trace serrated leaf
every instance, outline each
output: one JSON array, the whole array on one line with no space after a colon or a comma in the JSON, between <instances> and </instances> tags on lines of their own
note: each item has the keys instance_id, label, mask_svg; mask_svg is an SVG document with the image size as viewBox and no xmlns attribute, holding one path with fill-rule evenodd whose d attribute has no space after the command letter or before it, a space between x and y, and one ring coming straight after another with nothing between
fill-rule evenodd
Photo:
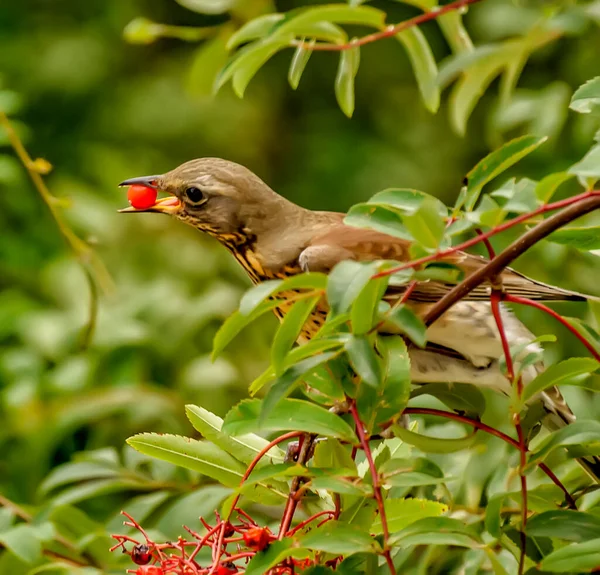
<instances>
[{"instance_id":1,"label":"serrated leaf","mask_svg":"<svg viewBox=\"0 0 600 575\"><path fill-rule=\"evenodd\" d=\"M286 356L298 338L302 330L312 311L322 297L321 294L296 301L291 308L286 314L277 331L274 337L271 349L271 362L276 374L280 376L284 369Z\"/></svg>"},{"instance_id":2,"label":"serrated leaf","mask_svg":"<svg viewBox=\"0 0 600 575\"><path fill-rule=\"evenodd\" d=\"M437 82L438 70L434 56L427 40L419 28L413 27L405 30L395 35L395 38L402 43L406 50L410 60L424 104L429 111L433 113L437 112L440 102L440 91Z\"/></svg>"},{"instance_id":3,"label":"serrated leaf","mask_svg":"<svg viewBox=\"0 0 600 575\"><path fill-rule=\"evenodd\" d=\"M522 398L524 403L539 393L555 385L559 385L566 380L581 375L591 373L600 367L600 363L596 360L591 358L570 358L550 366L533 380L526 385L523 391Z\"/></svg>"},{"instance_id":4,"label":"serrated leaf","mask_svg":"<svg viewBox=\"0 0 600 575\"><path fill-rule=\"evenodd\" d=\"M581 543L576 543L556 550L545 557L540 563L539 567L545 571L570 573L577 572L579 573L592 571L600 565L600 539L594 539Z\"/></svg>"},{"instance_id":5,"label":"serrated leaf","mask_svg":"<svg viewBox=\"0 0 600 575\"><path fill-rule=\"evenodd\" d=\"M345 348L352 366L363 382L372 387L377 388L381 385L382 379L382 371L380 363L369 339L365 336L359 336L353 335L346 341Z\"/></svg>"},{"instance_id":6,"label":"serrated leaf","mask_svg":"<svg viewBox=\"0 0 600 575\"><path fill-rule=\"evenodd\" d=\"M128 439L127 443L137 451L182 467L190 469L217 480L228 487L234 487L238 485L245 469L242 464L222 449L207 441L200 441L178 435L164 434L142 433Z\"/></svg>"},{"instance_id":7,"label":"serrated leaf","mask_svg":"<svg viewBox=\"0 0 600 575\"><path fill-rule=\"evenodd\" d=\"M327 553L332 553L336 555L349 555L355 553L375 553L379 548L379 546L374 538L370 537L368 533L363 530L353 526L335 521L328 521L327 523L310 531L300 539L300 544L306 548Z\"/></svg>"},{"instance_id":8,"label":"serrated leaf","mask_svg":"<svg viewBox=\"0 0 600 575\"><path fill-rule=\"evenodd\" d=\"M448 508L446 505L433 501L415 498L413 499L387 499L384 504L385 511L387 516L389 532L393 534L397 532L418 520L427 517L435 517L441 515L446 512ZM383 533L381 521L381 517L377 517L370 530L374 534L378 535Z\"/></svg>"},{"instance_id":9,"label":"serrated leaf","mask_svg":"<svg viewBox=\"0 0 600 575\"><path fill-rule=\"evenodd\" d=\"M600 76L597 76L579 87L573 95L569 107L576 112L585 114L600 110Z\"/></svg>"},{"instance_id":10,"label":"serrated leaf","mask_svg":"<svg viewBox=\"0 0 600 575\"><path fill-rule=\"evenodd\" d=\"M414 215L420 209L424 202L428 202L433 206L440 217L446 217L448 214L448 209L440 200L419 190L408 188L389 188L377 193L369 199L368 204L386 204L400 210L403 215Z\"/></svg>"},{"instance_id":11,"label":"serrated leaf","mask_svg":"<svg viewBox=\"0 0 600 575\"><path fill-rule=\"evenodd\" d=\"M309 47L304 47L302 44L297 47L291 62L288 74L288 82L294 91L298 87L301 77L312 54L310 46L314 46L316 42L313 38L309 43Z\"/></svg>"},{"instance_id":12,"label":"serrated leaf","mask_svg":"<svg viewBox=\"0 0 600 575\"><path fill-rule=\"evenodd\" d=\"M482 189L488 182L523 158L534 150L547 140L547 137L523 136L510 141L488 155L477 164L467 175L468 183L465 204L466 210L470 211L474 208Z\"/></svg>"},{"instance_id":13,"label":"serrated leaf","mask_svg":"<svg viewBox=\"0 0 600 575\"><path fill-rule=\"evenodd\" d=\"M352 443L357 441L353 429L339 416L317 405L303 400L293 399L282 399L273 407L265 417L261 419L261 401L257 399L244 400L231 409L225 418L224 425L225 431L233 435L248 433L259 429L267 431L279 431L298 430L330 437L334 437Z\"/></svg>"},{"instance_id":14,"label":"serrated leaf","mask_svg":"<svg viewBox=\"0 0 600 575\"><path fill-rule=\"evenodd\" d=\"M355 105L354 80L359 66L360 52L358 46L348 50L340 51L338 67L335 82L335 92L337 101L340 108L347 117L352 117Z\"/></svg>"},{"instance_id":15,"label":"serrated leaf","mask_svg":"<svg viewBox=\"0 0 600 575\"><path fill-rule=\"evenodd\" d=\"M245 464L249 464L269 443L266 439L252 433L233 436L223 431L223 419L199 406L191 405L186 405L186 414L195 429L207 439ZM277 462L283 462L285 454L279 447L273 446L258 463L258 467L265 465L271 465Z\"/></svg>"}]
</instances>

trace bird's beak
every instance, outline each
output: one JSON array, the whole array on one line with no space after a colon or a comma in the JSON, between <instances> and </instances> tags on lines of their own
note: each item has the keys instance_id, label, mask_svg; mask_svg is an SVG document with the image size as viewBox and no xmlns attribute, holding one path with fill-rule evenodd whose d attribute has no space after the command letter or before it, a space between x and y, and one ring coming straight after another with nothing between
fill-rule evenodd
<instances>
[{"instance_id":1,"label":"bird's beak","mask_svg":"<svg viewBox=\"0 0 600 575\"><path fill-rule=\"evenodd\" d=\"M179 211L180 203L177 197L171 195L157 199L154 205L147 208L139 209L132 206L119 210L120 213L131 213L150 212L172 214ZM145 176L128 179L120 183L119 187L136 185L140 185L152 188L158 191L163 191L157 186L157 182L162 178L162 175L153 175L149 176Z\"/></svg>"}]
</instances>

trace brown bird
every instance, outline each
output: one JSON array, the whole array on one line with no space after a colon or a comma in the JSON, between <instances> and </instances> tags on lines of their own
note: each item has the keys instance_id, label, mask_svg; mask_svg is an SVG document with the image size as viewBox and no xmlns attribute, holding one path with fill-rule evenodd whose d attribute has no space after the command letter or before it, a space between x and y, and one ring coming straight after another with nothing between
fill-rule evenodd
<instances>
[{"instance_id":1,"label":"brown bird","mask_svg":"<svg viewBox=\"0 0 600 575\"><path fill-rule=\"evenodd\" d=\"M378 232L346 225L342 213L308 210L293 203L279 195L247 168L232 162L216 158L203 158L190 161L165 174L134 178L121 182L121 186L140 184L168 193L168 197L157 200L154 206L145 209L125 208L122 212L156 212L170 215L214 237L227 248L244 268L254 283L311 271L327 272L342 260L370 261L387 260L410 261L410 242ZM466 383L510 393L510 384L499 366L503 353L500 337L489 305L490 286L483 284L453 306L427 329L427 341L433 348L410 348L411 377L414 384L437 382ZM507 292L532 299L586 301L586 296L538 282L507 268L502 274L502 285ZM455 285L432 281L417 283L406 303L420 316ZM576 419L556 387L541 393L540 397L553 427L569 424ZM502 313L507 337L511 346L524 345L527 353L541 351L531 332L504 307ZM461 268L467 276L481 268L489 260L464 252L457 252L442 259ZM315 311L304 327L303 339L310 338L323 323L326 310L322 308ZM397 301L407 286L390 286L384 297L390 302ZM523 374L524 384L532 380L541 369L540 365L527 367Z\"/></svg>"}]
</instances>

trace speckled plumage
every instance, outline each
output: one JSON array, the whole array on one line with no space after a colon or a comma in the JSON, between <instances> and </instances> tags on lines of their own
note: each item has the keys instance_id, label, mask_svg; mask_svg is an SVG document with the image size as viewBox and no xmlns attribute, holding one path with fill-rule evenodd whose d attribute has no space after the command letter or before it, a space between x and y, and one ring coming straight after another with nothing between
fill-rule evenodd
<instances>
[{"instance_id":1,"label":"speckled plumage","mask_svg":"<svg viewBox=\"0 0 600 575\"><path fill-rule=\"evenodd\" d=\"M340 213L307 210L278 195L246 167L217 158L204 158L190 161L163 175L146 178L152 185L177 197L180 203L175 207L156 206L145 211L165 212L217 239L230 251L255 283L269 279L287 277L307 270L328 272L338 262L347 259L362 261L381 259L408 261L410 256L408 241L374 231L346 226ZM507 394L511 386L498 366L503 353L498 331L489 304L489 285L482 285L442 315L427 331L428 342L435 345L433 349L410 349L411 375L414 383L439 382L462 382L496 389ZM584 300L585 296L531 280L507 268L500 277L505 291L535 299L560 300ZM417 314L422 315L453 286L438 282L431 281L418 283L407 302ZM525 353L539 350L538 345L530 343L534 338L527 328L507 310L503 308L504 323L510 345L526 345ZM556 388L541 395L546 410L555 415L558 422L570 423L575 418ZM487 259L457 251L443 260L461 267L467 276L487 263ZM306 341L324 323L327 307L322 301L305 326L301 338ZM390 287L384 297L392 304L400 298L406 287ZM185 196L189 186L202 190L202 201L193 203ZM536 376L542 365L528 366L523 373L525 384ZM283 307L274 311L281 319L287 308ZM128 180L124 184L145 181L141 179Z\"/></svg>"}]
</instances>

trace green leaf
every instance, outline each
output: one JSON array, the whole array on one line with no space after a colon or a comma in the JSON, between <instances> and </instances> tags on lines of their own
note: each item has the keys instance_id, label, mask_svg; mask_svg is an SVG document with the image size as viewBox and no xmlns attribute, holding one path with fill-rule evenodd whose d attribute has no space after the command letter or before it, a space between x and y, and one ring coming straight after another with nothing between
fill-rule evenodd
<instances>
[{"instance_id":1,"label":"green leaf","mask_svg":"<svg viewBox=\"0 0 600 575\"><path fill-rule=\"evenodd\" d=\"M416 241L426 248L433 250L437 248L444 236L445 227L445 223L439 214L437 207L437 202L426 198L421 204L416 212L411 215L404 215L402 218L406 227Z\"/></svg>"},{"instance_id":2,"label":"green leaf","mask_svg":"<svg viewBox=\"0 0 600 575\"><path fill-rule=\"evenodd\" d=\"M552 242L569 246L582 251L588 251L600 249L600 226L590 226L588 227L569 227L560 229L549 235L546 239Z\"/></svg>"},{"instance_id":3,"label":"green leaf","mask_svg":"<svg viewBox=\"0 0 600 575\"><path fill-rule=\"evenodd\" d=\"M380 363L369 339L365 336L360 336L352 335L345 344L345 348L352 366L361 379L368 385L375 388L379 387L382 381L382 371Z\"/></svg>"},{"instance_id":4,"label":"green leaf","mask_svg":"<svg viewBox=\"0 0 600 575\"><path fill-rule=\"evenodd\" d=\"M402 548L419 545L432 545L455 546L473 548L480 546L477 542L470 537L460 533L429 532L431 533L419 533L408 535L401 537L397 535L392 538L393 544Z\"/></svg>"},{"instance_id":5,"label":"green leaf","mask_svg":"<svg viewBox=\"0 0 600 575\"><path fill-rule=\"evenodd\" d=\"M385 486L392 487L410 487L422 485L434 485L445 482L447 480L437 465L425 458L405 459L407 458L399 459L394 458L387 461L380 468L382 482Z\"/></svg>"},{"instance_id":6,"label":"green leaf","mask_svg":"<svg viewBox=\"0 0 600 575\"><path fill-rule=\"evenodd\" d=\"M93 479L115 477L120 473L118 467L94 461L80 461L61 465L52 470L46 477L38 489L41 494L46 494L57 487L72 483Z\"/></svg>"},{"instance_id":7,"label":"green leaf","mask_svg":"<svg viewBox=\"0 0 600 575\"><path fill-rule=\"evenodd\" d=\"M335 81L335 92L337 101L340 108L347 117L352 117L355 105L354 80L359 67L360 53L358 46L340 52L338 68Z\"/></svg>"},{"instance_id":8,"label":"green leaf","mask_svg":"<svg viewBox=\"0 0 600 575\"><path fill-rule=\"evenodd\" d=\"M221 14L229 10L235 4L235 0L176 0L177 3L190 10L202 14L210 14L212 15Z\"/></svg>"},{"instance_id":9,"label":"green leaf","mask_svg":"<svg viewBox=\"0 0 600 575\"><path fill-rule=\"evenodd\" d=\"M260 436L250 433L242 435L233 436L223 431L223 419L201 407L193 405L186 405L186 414L194 428L210 441L233 456L241 462L247 465L270 443ZM258 467L284 461L285 454L279 447L273 446L258 463Z\"/></svg>"},{"instance_id":10,"label":"green leaf","mask_svg":"<svg viewBox=\"0 0 600 575\"><path fill-rule=\"evenodd\" d=\"M349 260L344 260L336 265L330 273L327 285L327 297L331 312L334 316L347 312L372 277L377 271L377 267L375 263L361 263Z\"/></svg>"},{"instance_id":11,"label":"green leaf","mask_svg":"<svg viewBox=\"0 0 600 575\"><path fill-rule=\"evenodd\" d=\"M243 475L245 468L242 464L222 449L207 441L200 441L178 435L164 434L142 433L129 438L126 442L133 448L142 453L187 469L191 469L214 479L229 487L234 487L238 485Z\"/></svg>"},{"instance_id":12,"label":"green leaf","mask_svg":"<svg viewBox=\"0 0 600 575\"><path fill-rule=\"evenodd\" d=\"M309 25L322 22L327 22L341 24L354 24L363 25L380 29L385 25L386 13L382 11L371 7L363 6L350 6L342 4L331 4L329 5L305 8L301 8L287 12L283 21L278 24L276 32L278 34L291 33L302 36L311 36L305 33L305 28Z\"/></svg>"},{"instance_id":13,"label":"green leaf","mask_svg":"<svg viewBox=\"0 0 600 575\"><path fill-rule=\"evenodd\" d=\"M600 76L597 76L578 88L572 97L569 107L576 112L585 114L598 111L600 108Z\"/></svg>"},{"instance_id":14,"label":"green leaf","mask_svg":"<svg viewBox=\"0 0 600 575\"><path fill-rule=\"evenodd\" d=\"M469 448L475 442L477 438L474 433L464 437L452 439L427 436L413 432L398 425L393 425L394 434L408 444L416 447L426 453L451 453Z\"/></svg>"},{"instance_id":15,"label":"green leaf","mask_svg":"<svg viewBox=\"0 0 600 575\"><path fill-rule=\"evenodd\" d=\"M395 210L390 209L383 206L367 203L353 205L344 219L344 223L349 226L371 229L396 237L412 241L412 237L403 223L401 215Z\"/></svg>"},{"instance_id":16,"label":"green leaf","mask_svg":"<svg viewBox=\"0 0 600 575\"><path fill-rule=\"evenodd\" d=\"M414 499L387 499L384 504L385 511L387 516L389 532L395 533L408 526L416 521L425 517L435 517L441 515L446 512L448 508L446 505L430 500L413 498ZM381 521L381 517L377 517L370 530L374 534L379 535L383 533Z\"/></svg>"},{"instance_id":17,"label":"green leaf","mask_svg":"<svg viewBox=\"0 0 600 575\"><path fill-rule=\"evenodd\" d=\"M253 313L258 306L275 293L284 281L276 278L276 280L268 280L260 283L248 289L242 297L239 307L239 312L243 315L247 316Z\"/></svg>"},{"instance_id":18,"label":"green leaf","mask_svg":"<svg viewBox=\"0 0 600 575\"><path fill-rule=\"evenodd\" d=\"M559 173L550 174L540 180L535 189L535 195L541 202L546 203L550 200L560 185L572 178L574 176L566 172L557 172Z\"/></svg>"},{"instance_id":19,"label":"green leaf","mask_svg":"<svg viewBox=\"0 0 600 575\"><path fill-rule=\"evenodd\" d=\"M522 401L526 402L539 393L555 385L559 385L565 380L584 374L589 374L599 368L600 364L595 359L589 358L570 358L549 367L532 381L525 386L522 396Z\"/></svg>"},{"instance_id":20,"label":"green leaf","mask_svg":"<svg viewBox=\"0 0 600 575\"><path fill-rule=\"evenodd\" d=\"M526 530L527 534L533 536L554 537L571 541L581 542L596 538L600 538L600 517L581 511L565 510L553 510L534 515L527 523Z\"/></svg>"},{"instance_id":21,"label":"green leaf","mask_svg":"<svg viewBox=\"0 0 600 575\"><path fill-rule=\"evenodd\" d=\"M529 470L541 462L553 451L559 447L586 444L600 444L600 422L592 420L578 420L563 428L556 431L551 434L531 453L527 467Z\"/></svg>"},{"instance_id":22,"label":"green leaf","mask_svg":"<svg viewBox=\"0 0 600 575\"><path fill-rule=\"evenodd\" d=\"M388 322L401 333L406 335L414 344L421 348L425 347L427 341L426 336L426 327L422 320L405 304L400 304L392 307L389 312L385 314L386 327ZM387 329L384 326L384 331Z\"/></svg>"},{"instance_id":23,"label":"green leaf","mask_svg":"<svg viewBox=\"0 0 600 575\"><path fill-rule=\"evenodd\" d=\"M320 527L313 529L304 536L300 538L300 544L304 547L314 550L339 555L349 555L362 552L367 553L374 553L380 548L375 539L370 536L365 530L346 524L335 521L329 521Z\"/></svg>"},{"instance_id":24,"label":"green leaf","mask_svg":"<svg viewBox=\"0 0 600 575\"><path fill-rule=\"evenodd\" d=\"M192 95L197 96L210 96L217 76L222 67L226 65L228 57L226 46L227 37L230 33L229 27L223 27L215 37L205 42L199 47L195 53L187 75L186 85Z\"/></svg>"},{"instance_id":25,"label":"green leaf","mask_svg":"<svg viewBox=\"0 0 600 575\"><path fill-rule=\"evenodd\" d=\"M421 395L430 395L441 401L451 409L465 413L470 416L478 416L482 415L486 407L485 399L482 393L476 386L457 383L453 384L441 383L435 383L422 385L417 388L411 393L411 397L417 397Z\"/></svg>"},{"instance_id":26,"label":"green leaf","mask_svg":"<svg viewBox=\"0 0 600 575\"><path fill-rule=\"evenodd\" d=\"M595 145L581 160L568 169L568 173L576 175L578 178L587 180L588 179L594 181L600 178L600 145Z\"/></svg>"},{"instance_id":27,"label":"green leaf","mask_svg":"<svg viewBox=\"0 0 600 575\"><path fill-rule=\"evenodd\" d=\"M435 59L428 43L424 35L419 28L415 27L405 30L395 35L395 38L402 43L407 51L419 88L424 103L427 109L433 113L437 112L440 102L440 91L437 82L438 71Z\"/></svg>"},{"instance_id":28,"label":"green leaf","mask_svg":"<svg viewBox=\"0 0 600 575\"><path fill-rule=\"evenodd\" d=\"M445 534L460 534L471 539L471 543L476 543L480 541L480 537L476 528L457 519L446 517L425 517L414 522L395 535L393 539L390 539L390 544L394 545L396 541L400 541L407 536L421 534L427 534L435 532Z\"/></svg>"},{"instance_id":29,"label":"green leaf","mask_svg":"<svg viewBox=\"0 0 600 575\"><path fill-rule=\"evenodd\" d=\"M378 306L381 299L384 294L388 284L389 276L385 276L380 278L370 280L363 288L352 304L351 311L351 316L352 332L357 335L365 334L370 331L374 324L378 319Z\"/></svg>"},{"instance_id":30,"label":"green leaf","mask_svg":"<svg viewBox=\"0 0 600 575\"><path fill-rule=\"evenodd\" d=\"M265 420L271 411L279 401L291 393L296 384L306 375L311 372L317 367L337 356L339 352L330 352L328 353L323 353L309 357L301 361L289 368L272 384L263 401L261 415L261 421Z\"/></svg>"},{"instance_id":31,"label":"green leaf","mask_svg":"<svg viewBox=\"0 0 600 575\"><path fill-rule=\"evenodd\" d=\"M264 550L257 553L251 560L246 567L245 572L246 575L262 575L268 572L273 567L288 557L292 557L301 558L309 556L308 550L294 546L295 542L293 538L286 538L282 540L273 542Z\"/></svg>"},{"instance_id":32,"label":"green leaf","mask_svg":"<svg viewBox=\"0 0 600 575\"><path fill-rule=\"evenodd\" d=\"M440 27L443 34L451 48L453 53L458 54L465 52L469 52L473 50L473 43L468 33L463 24L461 11L457 10L438 16L437 22ZM431 3L434 5L437 3Z\"/></svg>"},{"instance_id":33,"label":"green leaf","mask_svg":"<svg viewBox=\"0 0 600 575\"><path fill-rule=\"evenodd\" d=\"M265 313L282 304L282 300L276 300L265 301L260 304L249 314L245 315L236 310L221 326L214 337L212 356L214 358L238 335L241 330Z\"/></svg>"},{"instance_id":34,"label":"green leaf","mask_svg":"<svg viewBox=\"0 0 600 575\"><path fill-rule=\"evenodd\" d=\"M275 53L288 46L292 38L291 36L283 38L275 38L268 37L248 45L239 50L222 69L215 81L214 91L216 92L226 83L231 79L235 93L242 99L246 87L251 79L257 72Z\"/></svg>"},{"instance_id":35,"label":"green leaf","mask_svg":"<svg viewBox=\"0 0 600 575\"><path fill-rule=\"evenodd\" d=\"M230 38L227 43L227 49L231 50L247 42L263 38L269 33L276 23L284 19L284 14L272 13L260 16L251 20L238 29Z\"/></svg>"},{"instance_id":36,"label":"green leaf","mask_svg":"<svg viewBox=\"0 0 600 575\"><path fill-rule=\"evenodd\" d=\"M539 567L545 571L571 573L591 572L600 565L600 538L580 543L576 543L559 549L546 556L541 562Z\"/></svg>"},{"instance_id":37,"label":"green leaf","mask_svg":"<svg viewBox=\"0 0 600 575\"><path fill-rule=\"evenodd\" d=\"M41 557L42 547L41 543L32 526L21 523L10 529L0 533L0 544L24 562L30 564L37 562Z\"/></svg>"},{"instance_id":38,"label":"green leaf","mask_svg":"<svg viewBox=\"0 0 600 575\"><path fill-rule=\"evenodd\" d=\"M312 54L312 50L301 45L297 47L291 62L288 74L288 81L292 89L296 90L299 84L301 77ZM313 46L316 42L315 40L311 40L308 46Z\"/></svg>"},{"instance_id":39,"label":"green leaf","mask_svg":"<svg viewBox=\"0 0 600 575\"><path fill-rule=\"evenodd\" d=\"M469 212L473 209L478 199L482 189L487 183L513 165L545 142L547 138L543 137L541 138L533 136L523 136L510 141L491 153L478 163L467 175L468 183L467 187L466 208Z\"/></svg>"},{"instance_id":40,"label":"green leaf","mask_svg":"<svg viewBox=\"0 0 600 575\"><path fill-rule=\"evenodd\" d=\"M271 348L271 362L277 375L281 375L284 369L286 356L298 338L302 329L314 308L322 297L321 295L316 295L295 302L291 308L286 314L275 335Z\"/></svg>"},{"instance_id":41,"label":"green leaf","mask_svg":"<svg viewBox=\"0 0 600 575\"><path fill-rule=\"evenodd\" d=\"M419 190L408 188L389 188L377 193L369 199L368 204L388 205L398 209L404 215L412 215L416 214L425 202L435 207L435 209L440 217L446 217L448 214L448 208L438 199Z\"/></svg>"},{"instance_id":42,"label":"green leaf","mask_svg":"<svg viewBox=\"0 0 600 575\"><path fill-rule=\"evenodd\" d=\"M257 399L248 399L242 401L230 410L225 419L224 426L225 432L235 435L243 434L259 429L267 431L279 431L298 430L330 437L335 437L353 444L357 441L354 431L341 417L317 405L303 400L293 399L282 399L271 409L267 416L259 422L261 411L261 401Z\"/></svg>"}]
</instances>

